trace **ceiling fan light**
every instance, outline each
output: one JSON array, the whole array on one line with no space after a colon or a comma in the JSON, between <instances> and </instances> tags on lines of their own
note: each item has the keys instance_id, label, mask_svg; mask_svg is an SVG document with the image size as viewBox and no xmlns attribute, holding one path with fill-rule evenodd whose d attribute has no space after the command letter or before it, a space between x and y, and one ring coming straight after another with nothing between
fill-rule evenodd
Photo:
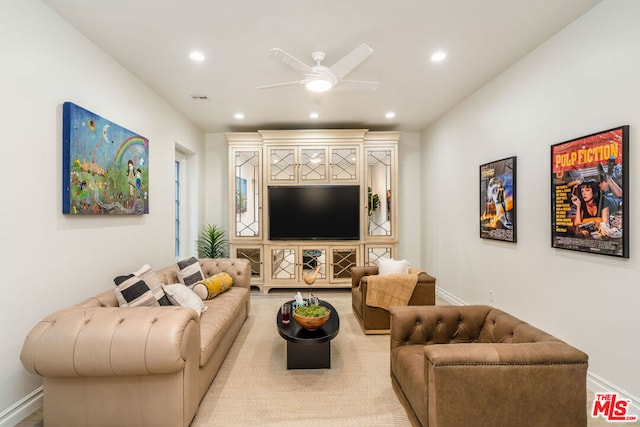
<instances>
[{"instance_id":1,"label":"ceiling fan light","mask_svg":"<svg viewBox=\"0 0 640 427\"><path fill-rule=\"evenodd\" d=\"M307 82L305 86L306 86L307 90L318 93L327 91L331 89L333 85L330 81L323 79L316 79L308 82Z\"/></svg>"}]
</instances>

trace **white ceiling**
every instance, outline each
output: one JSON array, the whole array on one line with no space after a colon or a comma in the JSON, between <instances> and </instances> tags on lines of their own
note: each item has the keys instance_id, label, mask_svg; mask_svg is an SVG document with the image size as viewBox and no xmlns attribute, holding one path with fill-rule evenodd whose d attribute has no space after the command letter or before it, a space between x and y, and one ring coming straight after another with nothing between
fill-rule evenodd
<instances>
[{"instance_id":1,"label":"white ceiling","mask_svg":"<svg viewBox=\"0 0 640 427\"><path fill-rule=\"evenodd\" d=\"M242 131L259 129L348 127L381 130L419 131L596 4L601 0L303 0L92 0L42 0L67 21L206 132ZM257 86L299 79L301 75L269 54L268 49L278 47L312 66L311 52L321 50L327 54L323 65L330 66L362 43L368 44L375 52L345 78L381 82L377 91L333 91L312 99L303 86L256 91ZM447 60L437 64L429 61L430 54L439 48L448 52ZM207 59L201 63L190 61L189 54L193 49L203 52ZM194 101L191 95L207 95L208 101ZM387 110L397 113L394 119L385 119ZM233 119L236 112L244 112L244 120ZM320 114L318 119L308 118L312 110Z\"/></svg>"}]
</instances>

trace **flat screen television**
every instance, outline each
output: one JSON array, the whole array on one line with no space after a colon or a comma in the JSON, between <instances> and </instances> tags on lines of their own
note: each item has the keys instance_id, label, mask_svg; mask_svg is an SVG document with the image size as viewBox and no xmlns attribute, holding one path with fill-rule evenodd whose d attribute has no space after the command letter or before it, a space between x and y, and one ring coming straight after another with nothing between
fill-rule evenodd
<instances>
[{"instance_id":1,"label":"flat screen television","mask_svg":"<svg viewBox=\"0 0 640 427\"><path fill-rule=\"evenodd\" d=\"M269 236L270 240L360 240L360 187L356 185L328 185L324 186L268 186L268 208Z\"/></svg>"}]
</instances>

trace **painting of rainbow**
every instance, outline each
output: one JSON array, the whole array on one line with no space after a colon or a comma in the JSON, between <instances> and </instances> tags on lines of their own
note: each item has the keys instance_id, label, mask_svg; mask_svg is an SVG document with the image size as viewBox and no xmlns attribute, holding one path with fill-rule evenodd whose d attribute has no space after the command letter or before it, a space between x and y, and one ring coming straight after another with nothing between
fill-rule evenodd
<instances>
[{"instance_id":1,"label":"painting of rainbow","mask_svg":"<svg viewBox=\"0 0 640 427\"><path fill-rule=\"evenodd\" d=\"M79 215L118 215L145 214L149 213L149 140L70 102L64 102L63 107L63 173L62 210L64 214Z\"/></svg>"}]
</instances>

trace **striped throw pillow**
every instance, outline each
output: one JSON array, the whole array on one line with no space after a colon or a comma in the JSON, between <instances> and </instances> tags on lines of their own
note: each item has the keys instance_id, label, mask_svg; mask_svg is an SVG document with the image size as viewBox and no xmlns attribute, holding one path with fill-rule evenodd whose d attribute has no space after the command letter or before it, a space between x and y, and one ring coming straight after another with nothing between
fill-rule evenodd
<instances>
[{"instance_id":1,"label":"striped throw pillow","mask_svg":"<svg viewBox=\"0 0 640 427\"><path fill-rule=\"evenodd\" d=\"M162 287L162 283L148 264L146 264L139 270L130 274L116 277L114 280L116 286L115 293L121 307L134 306L147 306L172 305L167 297Z\"/></svg>"},{"instance_id":2,"label":"striped throw pillow","mask_svg":"<svg viewBox=\"0 0 640 427\"><path fill-rule=\"evenodd\" d=\"M195 257L193 257L177 262L179 270L177 273L177 276L179 281L187 286L191 286L199 281L204 279L204 275L202 271L201 267L198 261Z\"/></svg>"}]
</instances>

